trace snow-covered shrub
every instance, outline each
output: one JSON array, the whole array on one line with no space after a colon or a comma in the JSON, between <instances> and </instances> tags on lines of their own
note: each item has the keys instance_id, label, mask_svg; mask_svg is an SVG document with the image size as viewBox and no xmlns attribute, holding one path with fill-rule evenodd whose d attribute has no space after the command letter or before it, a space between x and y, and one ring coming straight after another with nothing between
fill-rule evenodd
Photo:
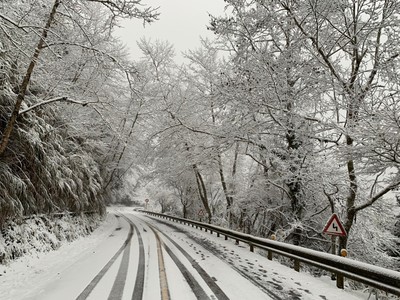
<instances>
[{"instance_id":1,"label":"snow-covered shrub","mask_svg":"<svg viewBox=\"0 0 400 300\"><path fill-rule=\"evenodd\" d=\"M100 224L102 218L99 214L74 216L69 214L57 216L36 215L18 222L14 221L8 221L2 229L0 237L0 265L27 254L32 254L36 252L46 252L57 249L61 246L62 242L69 242L75 240L81 236L85 236L89 234Z\"/></svg>"},{"instance_id":2,"label":"snow-covered shrub","mask_svg":"<svg viewBox=\"0 0 400 300\"><path fill-rule=\"evenodd\" d=\"M395 223L395 218L390 212L391 207L383 202L382 202L377 205L369 208L361 213L353 226L352 233L349 240L349 257L358 260L390 269L400 270L400 260L394 256L400 257L400 250L397 244L396 245L397 239L392 233L389 227Z\"/></svg>"}]
</instances>

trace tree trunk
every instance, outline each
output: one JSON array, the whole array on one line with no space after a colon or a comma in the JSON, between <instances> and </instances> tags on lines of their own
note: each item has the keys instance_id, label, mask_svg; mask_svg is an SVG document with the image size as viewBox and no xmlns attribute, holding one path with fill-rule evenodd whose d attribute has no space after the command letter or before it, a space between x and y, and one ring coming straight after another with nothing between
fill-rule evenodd
<instances>
[{"instance_id":1,"label":"tree trunk","mask_svg":"<svg viewBox=\"0 0 400 300\"><path fill-rule=\"evenodd\" d=\"M5 128L3 132L0 144L0 155L2 155L7 147L13 129L17 120L22 103L25 99L25 95L28 89L32 74L37 62L46 40L49 30L54 19L58 8L62 0L55 0L51 11L41 35L40 39L36 47L32 58L27 69L26 73L20 86L16 102L13 111Z\"/></svg>"},{"instance_id":2,"label":"tree trunk","mask_svg":"<svg viewBox=\"0 0 400 300\"><path fill-rule=\"evenodd\" d=\"M355 206L355 202L358 189L357 178L355 171L354 161L351 157L347 162L347 169L349 180L349 188L348 195L346 201L346 206L347 210L343 226L347 233L347 236L341 236L339 239L339 250L338 248L339 254L341 249L346 249L347 247L348 236L354 221L356 213ZM347 147L353 148L353 140L348 134L346 137L346 143ZM349 114L350 118L353 115Z\"/></svg>"},{"instance_id":3,"label":"tree trunk","mask_svg":"<svg viewBox=\"0 0 400 300\"><path fill-rule=\"evenodd\" d=\"M106 185L105 184L104 190L108 189L107 188L111 183L112 182L120 164L123 156L128 146L128 143L129 139L133 133L133 131L139 116L139 112L137 112L133 121L132 122L129 134L128 135L125 140L123 148L120 153L116 164L111 173ZM115 152L113 157L113 161L115 159L117 152Z\"/></svg>"},{"instance_id":4,"label":"tree trunk","mask_svg":"<svg viewBox=\"0 0 400 300\"><path fill-rule=\"evenodd\" d=\"M212 213L210 209L209 204L207 193L203 178L202 177L198 169L196 164L194 164L193 167L194 173L195 171L196 180L198 188L200 198L202 202L203 206L206 211L208 215L208 223L211 223Z\"/></svg>"},{"instance_id":5,"label":"tree trunk","mask_svg":"<svg viewBox=\"0 0 400 300\"><path fill-rule=\"evenodd\" d=\"M182 210L183 218L186 218L187 216L187 209L186 205L183 205Z\"/></svg>"},{"instance_id":6,"label":"tree trunk","mask_svg":"<svg viewBox=\"0 0 400 300\"><path fill-rule=\"evenodd\" d=\"M238 156L239 152L239 144L237 141L236 143L234 155L234 161L232 167L232 171L231 175L232 181L229 189L234 196L235 192L235 181L237 169ZM233 226L233 222L232 207L234 200L233 196L231 196L231 206L229 207L228 214L228 220L229 228L232 228Z\"/></svg>"},{"instance_id":7,"label":"tree trunk","mask_svg":"<svg viewBox=\"0 0 400 300\"><path fill-rule=\"evenodd\" d=\"M286 137L288 145L288 159L293 161L290 161L290 171L292 175L289 178L286 183L289 189L290 200L292 212L296 220L301 220L302 218L303 205L302 201L303 201L301 193L302 191L302 187L301 178L297 174L299 170L300 159L299 154L296 153L301 146L303 142L299 141L295 131L291 127L295 125L289 122L289 128L286 134ZM296 227L293 232L293 244L300 245L301 236L302 232L301 228ZM290 153L294 152L295 157L290 157Z\"/></svg>"},{"instance_id":8,"label":"tree trunk","mask_svg":"<svg viewBox=\"0 0 400 300\"><path fill-rule=\"evenodd\" d=\"M222 159L220 154L218 154L218 160L219 172L221 183L225 197L226 201L226 209L228 221L229 225L231 222L231 213L230 213L233 202L233 199L229 194L228 188L226 183L223 168L222 163Z\"/></svg>"}]
</instances>

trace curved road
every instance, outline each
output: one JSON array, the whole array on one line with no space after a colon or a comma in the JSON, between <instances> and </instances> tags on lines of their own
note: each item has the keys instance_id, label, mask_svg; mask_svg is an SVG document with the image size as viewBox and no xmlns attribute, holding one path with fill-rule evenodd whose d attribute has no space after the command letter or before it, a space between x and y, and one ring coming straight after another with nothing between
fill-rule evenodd
<instances>
[{"instance_id":1,"label":"curved road","mask_svg":"<svg viewBox=\"0 0 400 300\"><path fill-rule=\"evenodd\" d=\"M203 248L194 241L190 245L182 246L182 240L178 240L172 233L179 233L179 229L175 228L173 224L167 225L162 223L158 220L149 218L140 214L116 213L121 228L128 228L126 237L121 246L102 268L90 281L75 299L79 300L94 299L98 300L103 299L160 299L164 300L175 299L219 299L223 300L234 299L246 299L247 292L243 294L223 289L211 270L204 269L191 252L195 249ZM228 264L222 261L214 267L226 268L225 272L230 278L237 277L234 284L244 288L251 288L252 292L258 294L257 299L270 299L263 291L259 290L245 278L230 268Z\"/></svg>"},{"instance_id":2,"label":"curved road","mask_svg":"<svg viewBox=\"0 0 400 300\"><path fill-rule=\"evenodd\" d=\"M275 262L268 261L265 257L255 253L250 253L247 246L235 245L233 241L227 241L194 228L155 218L127 209L112 211L114 221L113 226L102 241L89 253L72 262L68 268L59 271L55 279L45 284L35 296L23 299L91 300L113 299L153 300L229 299L246 300L273 299L277 300L292 299L361 299L336 288L331 282L322 282L305 273L298 273Z\"/></svg>"}]
</instances>

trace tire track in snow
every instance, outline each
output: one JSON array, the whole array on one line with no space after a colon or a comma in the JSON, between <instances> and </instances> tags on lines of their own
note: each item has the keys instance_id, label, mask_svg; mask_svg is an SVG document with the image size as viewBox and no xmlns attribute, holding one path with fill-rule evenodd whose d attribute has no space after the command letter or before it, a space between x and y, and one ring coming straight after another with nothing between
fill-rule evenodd
<instances>
[{"instance_id":1,"label":"tire track in snow","mask_svg":"<svg viewBox=\"0 0 400 300\"><path fill-rule=\"evenodd\" d=\"M200 266L196 260L192 257L176 242L169 237L165 235L164 235L170 242L174 244L174 246L178 248L181 252L189 261L203 279L214 293L218 300L230 300L227 296L222 290L215 282L213 278Z\"/></svg>"},{"instance_id":2,"label":"tire track in snow","mask_svg":"<svg viewBox=\"0 0 400 300\"><path fill-rule=\"evenodd\" d=\"M196 260L192 257L176 242L166 235L160 231L154 226L143 220L142 221L150 227L157 237L159 231L164 237L165 237L182 253L191 264L208 286L217 298L219 300L230 300L227 296L222 290L215 282L213 278L198 264ZM162 243L163 246L171 258L175 263L190 286L198 299L210 299L206 293L193 276L190 272L183 264L180 260L173 252L170 247Z\"/></svg>"},{"instance_id":3,"label":"tire track in snow","mask_svg":"<svg viewBox=\"0 0 400 300\"><path fill-rule=\"evenodd\" d=\"M162 250L163 244L158 234L154 229L150 227L154 233L156 237L157 243L157 249L159 268L160 289L161 295L161 299L164 300L168 300L170 299L170 295L168 286L168 282L165 269L165 265L164 261L163 252Z\"/></svg>"},{"instance_id":4,"label":"tire track in snow","mask_svg":"<svg viewBox=\"0 0 400 300\"><path fill-rule=\"evenodd\" d=\"M121 265L124 259L129 261L129 250L130 249L126 250L130 244L133 235L134 229L134 224L128 219L122 215L116 215L116 217L123 217L127 221L130 226L128 235L122 246L119 249L100 271L92 280L75 300L86 300L97 285L114 263L122 252L125 250L123 260L122 258ZM123 280L119 283L117 285L125 285L126 277L125 273L125 278L121 278L125 272L124 267L120 266L116 280ZM109 299L122 299L120 298L110 298L112 296L110 295ZM114 285L117 283L114 281ZM127 269L126 272L127 274ZM121 276L120 274L121 271ZM123 287L122 290L123 292ZM122 298L122 293L121 296Z\"/></svg>"},{"instance_id":5,"label":"tire track in snow","mask_svg":"<svg viewBox=\"0 0 400 300\"><path fill-rule=\"evenodd\" d=\"M135 229L138 235L139 245L139 259L137 273L133 292L131 300L141 300L143 297L144 284L145 272L145 255L143 242L142 237L137 226L131 220L126 217L125 217Z\"/></svg>"},{"instance_id":6,"label":"tire track in snow","mask_svg":"<svg viewBox=\"0 0 400 300\"><path fill-rule=\"evenodd\" d=\"M186 267L173 252L168 246L163 243L161 244L174 262L189 285L198 300L208 300L210 299L207 294L194 277L191 273ZM159 232L156 228L146 222L145 222L151 229L158 239L158 233Z\"/></svg>"},{"instance_id":7,"label":"tire track in snow","mask_svg":"<svg viewBox=\"0 0 400 300\"><path fill-rule=\"evenodd\" d=\"M116 278L114 282L113 286L109 295L108 300L118 300L122 299L122 297L126 281L129 264L129 260L130 252L131 241L130 241L125 249Z\"/></svg>"},{"instance_id":8,"label":"tire track in snow","mask_svg":"<svg viewBox=\"0 0 400 300\"><path fill-rule=\"evenodd\" d=\"M236 271L263 291L271 298L277 300L282 300L287 298L281 296L271 290L272 288L271 286L266 286L258 281L231 262L217 249L210 244L206 243L202 240L192 235L188 232L183 232L188 238L201 245L211 253L222 260L225 261ZM182 230L178 227L176 225L160 219L157 219L157 221L176 230ZM298 295L293 291L291 291L292 294L290 299L299 299ZM174 243L175 243L169 236L165 236ZM230 299L225 295L226 298L217 298L220 299ZM273 288L276 288L274 285ZM213 291L215 294L214 290Z\"/></svg>"}]
</instances>

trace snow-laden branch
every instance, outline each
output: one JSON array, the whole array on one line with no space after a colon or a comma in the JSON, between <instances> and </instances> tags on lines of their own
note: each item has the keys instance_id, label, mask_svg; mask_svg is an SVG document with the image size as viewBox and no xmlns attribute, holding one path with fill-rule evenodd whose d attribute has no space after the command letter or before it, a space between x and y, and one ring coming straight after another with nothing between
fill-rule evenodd
<instances>
[{"instance_id":1,"label":"snow-laden branch","mask_svg":"<svg viewBox=\"0 0 400 300\"><path fill-rule=\"evenodd\" d=\"M86 0L89 2L93 2L102 4L104 6L115 16L126 18L133 18L142 19L146 22L149 23L156 21L160 13L157 12L158 8L146 7L142 9L138 8L143 6L141 0L121 0L117 1L109 0Z\"/></svg>"},{"instance_id":2,"label":"snow-laden branch","mask_svg":"<svg viewBox=\"0 0 400 300\"><path fill-rule=\"evenodd\" d=\"M69 42L63 41L62 42L48 43L45 44L47 45L42 48L46 47L49 48L53 46L73 46L92 51L98 53L103 56L108 58L109 59L118 66L119 66L124 73L129 85L131 91L139 97L141 93L138 90L134 88L131 77L131 72L124 67L118 59L109 53L106 52L95 47L73 42Z\"/></svg>"},{"instance_id":3,"label":"snow-laden branch","mask_svg":"<svg viewBox=\"0 0 400 300\"><path fill-rule=\"evenodd\" d=\"M15 21L0 13L0 18L6 21L16 27L23 30L25 32L27 32L26 29L25 29L16 22Z\"/></svg>"},{"instance_id":4,"label":"snow-laden branch","mask_svg":"<svg viewBox=\"0 0 400 300\"><path fill-rule=\"evenodd\" d=\"M307 31L303 25L303 22L298 20L296 16L292 10L287 4L282 1L280 1L282 8L286 10L289 14L297 28L301 31L302 34L312 42L312 44L316 49L319 55L321 56L329 70L330 70L333 76L346 88L347 86L345 82L342 78L339 73L334 66L329 58L329 56L325 53L323 49L319 43L318 39L313 36L309 33Z\"/></svg>"},{"instance_id":5,"label":"snow-laden branch","mask_svg":"<svg viewBox=\"0 0 400 300\"><path fill-rule=\"evenodd\" d=\"M205 131L197 129L190 127L189 126L184 124L180 119L175 117L181 126L195 133L198 133L210 136L217 138L223 139L227 137L220 135L219 135Z\"/></svg>"},{"instance_id":6,"label":"snow-laden branch","mask_svg":"<svg viewBox=\"0 0 400 300\"><path fill-rule=\"evenodd\" d=\"M269 179L265 178L266 182L267 182L281 190L290 198L291 196L285 187L278 184L274 182ZM257 159L252 155L246 151L246 155L248 156L256 162L262 166L266 168L268 168L269 167L262 162Z\"/></svg>"},{"instance_id":7,"label":"snow-laden branch","mask_svg":"<svg viewBox=\"0 0 400 300\"><path fill-rule=\"evenodd\" d=\"M355 207L354 209L356 212L364 209L372 205L383 196L389 192L397 188L400 184L400 180L399 180L395 182L391 184L390 184L383 189L379 192L373 196L368 199L368 201L360 205Z\"/></svg>"},{"instance_id":8,"label":"snow-laden branch","mask_svg":"<svg viewBox=\"0 0 400 300\"><path fill-rule=\"evenodd\" d=\"M65 102L77 104L84 106L85 106L91 103L96 103L94 102L88 102L75 100L67 97L58 97L54 98L37 103L25 109L19 111L19 115L25 114L26 113L39 107L55 102Z\"/></svg>"}]
</instances>

